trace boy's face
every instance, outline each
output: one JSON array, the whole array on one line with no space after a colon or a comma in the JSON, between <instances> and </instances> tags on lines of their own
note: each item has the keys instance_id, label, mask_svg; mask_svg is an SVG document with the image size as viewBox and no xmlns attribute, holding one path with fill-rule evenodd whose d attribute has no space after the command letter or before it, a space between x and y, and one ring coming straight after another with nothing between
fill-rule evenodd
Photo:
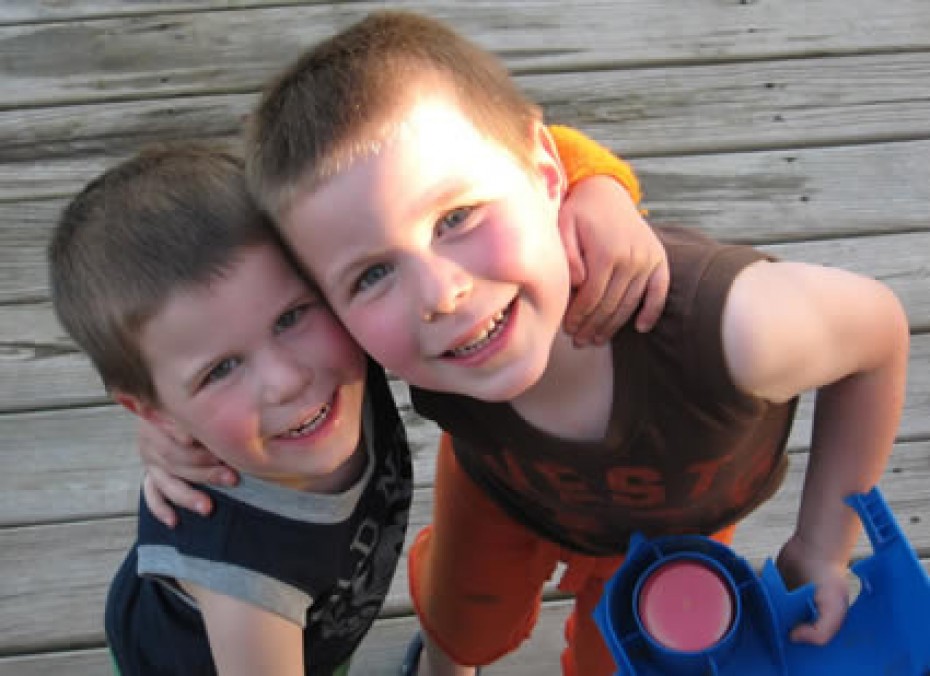
<instances>
[{"instance_id":1,"label":"boy's face","mask_svg":"<svg viewBox=\"0 0 930 676\"><path fill-rule=\"evenodd\" d=\"M437 94L410 104L375 149L313 191L300 195L281 220L283 234L320 284L336 313L363 348L384 366L413 385L495 401L511 400L535 384L543 373L568 300L569 274L556 222L565 180L551 140L543 125L536 125L532 172L527 170L501 145L482 136L455 104Z\"/></svg>"},{"instance_id":2,"label":"boy's face","mask_svg":"<svg viewBox=\"0 0 930 676\"><path fill-rule=\"evenodd\" d=\"M245 248L226 273L210 283L177 292L145 326L140 337L142 352L149 366L160 401L158 406L137 411L176 436L196 439L233 467L258 477L301 490L334 491L345 487L347 475L357 463L347 463L358 447L366 368L363 354L310 286L295 272L275 245L263 244Z\"/></svg>"}]
</instances>

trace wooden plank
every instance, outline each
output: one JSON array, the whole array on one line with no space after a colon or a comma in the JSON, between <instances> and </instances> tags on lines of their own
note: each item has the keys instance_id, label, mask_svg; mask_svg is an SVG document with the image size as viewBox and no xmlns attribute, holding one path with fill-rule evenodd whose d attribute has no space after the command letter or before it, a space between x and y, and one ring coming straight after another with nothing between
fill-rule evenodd
<instances>
[{"instance_id":1,"label":"wooden plank","mask_svg":"<svg viewBox=\"0 0 930 676\"><path fill-rule=\"evenodd\" d=\"M2 529L3 545L0 554L0 655L39 650L61 650L76 644L88 645L102 640L101 612L109 580L133 535L134 519L126 517L61 524ZM930 550L930 441L898 444L881 485L907 536L918 551L927 554ZM804 465L804 455L796 455L781 493L747 519L737 538L740 553L755 562L774 554L786 534L795 513ZM431 488L416 488L404 554L383 612L391 617L410 613L406 579L406 552L415 533L431 519ZM867 551L860 545L859 554Z\"/></svg>"},{"instance_id":2,"label":"wooden plank","mask_svg":"<svg viewBox=\"0 0 930 676\"><path fill-rule=\"evenodd\" d=\"M721 240L757 244L924 230L930 226L927 210L930 198L930 140L818 148L686 156L640 158L633 163L643 183L650 222L675 223L700 229ZM820 261L835 260L830 255Z\"/></svg>"},{"instance_id":3,"label":"wooden plank","mask_svg":"<svg viewBox=\"0 0 930 676\"><path fill-rule=\"evenodd\" d=\"M462 33L500 54L514 71L577 70L582 68L678 61L738 59L927 48L930 43L930 12L921 0L898 0L894 3L831 0L772 3L703 3L699 12L686 0L648 4L637 0L546 2L408 2L404 5L449 21ZM176 94L210 91L252 90L305 48L383 5L376 2L353 2L209 12L173 13L1 26L0 40L0 99L5 107L136 97L142 92Z\"/></svg>"},{"instance_id":4,"label":"wooden plank","mask_svg":"<svg viewBox=\"0 0 930 676\"><path fill-rule=\"evenodd\" d=\"M59 676L64 673L73 676L100 676L113 673L109 652L104 648L89 649L36 654L15 655L8 657L0 657L0 673L4 676Z\"/></svg>"},{"instance_id":5,"label":"wooden plank","mask_svg":"<svg viewBox=\"0 0 930 676\"><path fill-rule=\"evenodd\" d=\"M88 519L96 517L134 514L138 503L141 465L135 446L135 423L132 415L117 406L67 409L55 413L23 414L0 418L0 427L4 439L0 454L0 526L8 526ZM61 426L50 421L57 418Z\"/></svg>"},{"instance_id":6,"label":"wooden plank","mask_svg":"<svg viewBox=\"0 0 930 676\"><path fill-rule=\"evenodd\" d=\"M846 143L927 137L929 100L914 93L930 91L930 52L891 55L734 63L711 66L592 72L526 76L519 81L533 100L543 103L548 120L569 122L611 147L622 148L629 154L672 154Z\"/></svg>"},{"instance_id":7,"label":"wooden plank","mask_svg":"<svg viewBox=\"0 0 930 676\"><path fill-rule=\"evenodd\" d=\"M517 78L530 96L542 104L549 120L579 127L610 147L622 150L626 156L712 152L888 140L926 139L930 132L930 100L913 92L930 90L930 51L917 53L619 70L531 75ZM255 100L255 93L204 96L205 86L198 86L194 96L156 99L146 92L144 100L30 109L0 109L0 137L8 139L0 153L0 199L71 194L93 174L148 141L176 139L232 137ZM81 167L82 155L91 163Z\"/></svg>"},{"instance_id":8,"label":"wooden plank","mask_svg":"<svg viewBox=\"0 0 930 676\"><path fill-rule=\"evenodd\" d=\"M306 3L308 0L133 0L129 3L125 0L5 0L0 12L0 25L84 19L120 16L134 16L170 12L258 7L270 4L279 6Z\"/></svg>"},{"instance_id":9,"label":"wooden plank","mask_svg":"<svg viewBox=\"0 0 930 676\"><path fill-rule=\"evenodd\" d=\"M70 345L55 322L47 302L24 303L0 306L0 366L0 382L16 383L16 387L0 388L0 411L19 411L58 406L100 403L106 399L101 384L83 356L69 351ZM763 246L785 258L834 265L881 278L900 296L914 331L930 327L930 301L926 253L930 248L930 231L882 236L830 240L819 243L798 243ZM43 247L36 247L33 252L24 247L19 253L22 270L40 270ZM42 291L38 274L34 273L21 292L28 298ZM913 378L921 379L926 362L914 361L911 373ZM4 247L0 247L0 263L15 261L14 255ZM4 278L15 290L16 279ZM33 255L31 266L24 261Z\"/></svg>"},{"instance_id":10,"label":"wooden plank","mask_svg":"<svg viewBox=\"0 0 930 676\"><path fill-rule=\"evenodd\" d=\"M0 583L0 654L31 652L44 646L58 650L102 642L103 604L108 583L134 534L135 518L5 529L1 531L4 545L0 550L0 568L4 576Z\"/></svg>"}]
</instances>

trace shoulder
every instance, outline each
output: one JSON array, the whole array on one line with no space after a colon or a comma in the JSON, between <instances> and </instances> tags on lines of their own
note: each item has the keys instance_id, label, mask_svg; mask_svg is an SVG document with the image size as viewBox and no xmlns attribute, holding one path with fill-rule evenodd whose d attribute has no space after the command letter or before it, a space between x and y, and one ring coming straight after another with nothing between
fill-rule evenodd
<instances>
[{"instance_id":1,"label":"shoulder","mask_svg":"<svg viewBox=\"0 0 930 676\"><path fill-rule=\"evenodd\" d=\"M780 261L749 266L736 277L726 303L722 319L722 332L725 357L732 376L741 389L770 400L783 400L849 375L879 360L906 326L906 319L897 300L887 287L876 280L839 269L796 262Z\"/></svg>"}]
</instances>

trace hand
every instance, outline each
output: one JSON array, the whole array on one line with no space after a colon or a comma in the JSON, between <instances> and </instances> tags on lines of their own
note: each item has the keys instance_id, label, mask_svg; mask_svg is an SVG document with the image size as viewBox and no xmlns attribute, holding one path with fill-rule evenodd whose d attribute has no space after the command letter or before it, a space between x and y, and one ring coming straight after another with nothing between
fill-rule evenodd
<instances>
[{"instance_id":1,"label":"hand","mask_svg":"<svg viewBox=\"0 0 930 676\"><path fill-rule=\"evenodd\" d=\"M204 447L195 441L183 441L172 438L156 426L142 420L138 430L137 440L141 458L146 471L143 483L143 495L149 508L157 519L171 528L177 523L177 515L172 506L176 505L206 515L212 510L212 504L208 495L190 486L189 482L223 485L234 485L238 480L237 472L224 464Z\"/></svg>"},{"instance_id":2,"label":"hand","mask_svg":"<svg viewBox=\"0 0 930 676\"><path fill-rule=\"evenodd\" d=\"M793 588L812 582L815 586L814 601L818 615L814 622L798 624L789 634L792 641L821 645L828 643L840 629L849 606L848 570L846 565L819 558L816 549L808 546L795 534L783 547L777 559L777 565L788 587Z\"/></svg>"},{"instance_id":3,"label":"hand","mask_svg":"<svg viewBox=\"0 0 930 676\"><path fill-rule=\"evenodd\" d=\"M606 342L642 306L637 314L635 326L638 331L647 332L654 326L664 307L669 284L669 274L666 251L622 185L608 176L592 176L575 184L564 201L559 216L559 227L570 268L572 286L577 288L566 314L565 330L574 336L576 346Z\"/></svg>"}]
</instances>

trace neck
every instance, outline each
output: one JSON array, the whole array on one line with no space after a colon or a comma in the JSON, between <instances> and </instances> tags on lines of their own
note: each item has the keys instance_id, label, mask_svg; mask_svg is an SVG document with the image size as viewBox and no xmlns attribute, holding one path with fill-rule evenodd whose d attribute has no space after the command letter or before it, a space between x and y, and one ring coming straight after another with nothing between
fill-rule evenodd
<instances>
[{"instance_id":1,"label":"neck","mask_svg":"<svg viewBox=\"0 0 930 676\"><path fill-rule=\"evenodd\" d=\"M548 433L569 439L586 441L602 439L609 421L613 397L613 374L612 349L610 344L576 349L568 335L560 331L553 344L546 370L536 384L511 402L517 413L534 426Z\"/></svg>"}]
</instances>

